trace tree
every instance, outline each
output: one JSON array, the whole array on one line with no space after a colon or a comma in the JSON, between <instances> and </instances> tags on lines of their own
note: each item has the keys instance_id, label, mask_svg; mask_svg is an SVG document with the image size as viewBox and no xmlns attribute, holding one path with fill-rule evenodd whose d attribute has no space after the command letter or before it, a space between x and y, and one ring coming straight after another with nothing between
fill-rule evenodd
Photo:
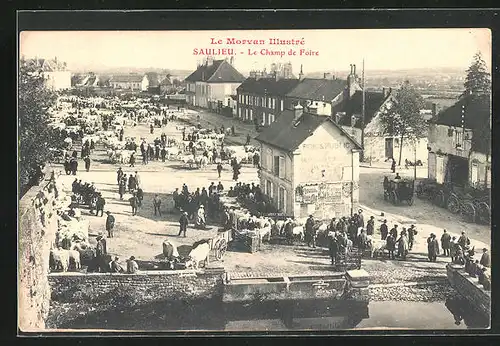
<instances>
[{"instance_id":1,"label":"tree","mask_svg":"<svg viewBox=\"0 0 500 346\"><path fill-rule=\"evenodd\" d=\"M32 186L38 182L39 167L44 165L51 157L51 153L50 148L59 148L61 145L59 138L55 132L49 125L49 109L54 106L57 95L45 86L44 76L35 64L30 64L28 61L22 60L19 67L18 94L18 101L19 141L20 145L19 152L19 180L21 196Z\"/></svg>"},{"instance_id":2,"label":"tree","mask_svg":"<svg viewBox=\"0 0 500 346\"><path fill-rule=\"evenodd\" d=\"M467 70L466 81L465 79L464 86L465 90L460 97L468 95L480 95L485 94L490 95L491 85L490 75L487 70L485 61L483 60L480 51L474 55L472 64L470 66Z\"/></svg>"},{"instance_id":3,"label":"tree","mask_svg":"<svg viewBox=\"0 0 500 346\"><path fill-rule=\"evenodd\" d=\"M398 165L401 165L403 143L404 139L414 140L425 136L427 131L427 125L425 120L420 112L424 107L424 101L422 97L408 81L405 81L397 91L391 107L381 113L381 123L384 133L396 137L397 135L400 139L400 146L399 161Z\"/></svg>"}]
</instances>

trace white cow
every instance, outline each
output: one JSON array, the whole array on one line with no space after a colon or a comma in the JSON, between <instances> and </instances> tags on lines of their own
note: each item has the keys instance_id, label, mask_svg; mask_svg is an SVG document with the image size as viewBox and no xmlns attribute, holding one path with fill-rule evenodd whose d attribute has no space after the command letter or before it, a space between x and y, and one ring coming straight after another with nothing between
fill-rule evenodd
<instances>
[{"instance_id":1,"label":"white cow","mask_svg":"<svg viewBox=\"0 0 500 346\"><path fill-rule=\"evenodd\" d=\"M196 163L195 159L193 155L183 155L185 156L180 156L180 160L182 161L185 166L188 165L189 165L190 169Z\"/></svg>"},{"instance_id":2,"label":"white cow","mask_svg":"<svg viewBox=\"0 0 500 346\"><path fill-rule=\"evenodd\" d=\"M174 158L178 157L181 153L180 149L177 147L169 147L165 148L166 152L166 156L167 160L172 160L170 159Z\"/></svg>"},{"instance_id":3,"label":"white cow","mask_svg":"<svg viewBox=\"0 0 500 346\"><path fill-rule=\"evenodd\" d=\"M374 239L370 237L368 237L368 247L370 250L370 256L373 258L378 256L382 256L387 245L385 240Z\"/></svg>"},{"instance_id":4,"label":"white cow","mask_svg":"<svg viewBox=\"0 0 500 346\"><path fill-rule=\"evenodd\" d=\"M189 259L186 263L186 268L189 268L198 269L200 262L203 262L206 267L209 263L209 259L210 245L208 242L206 242L199 245L195 248L191 250L188 256Z\"/></svg>"},{"instance_id":5,"label":"white cow","mask_svg":"<svg viewBox=\"0 0 500 346\"><path fill-rule=\"evenodd\" d=\"M68 271L69 263L69 253L67 250L61 249L51 249L50 254L51 259L53 263L53 269L60 269L64 272Z\"/></svg>"}]
</instances>

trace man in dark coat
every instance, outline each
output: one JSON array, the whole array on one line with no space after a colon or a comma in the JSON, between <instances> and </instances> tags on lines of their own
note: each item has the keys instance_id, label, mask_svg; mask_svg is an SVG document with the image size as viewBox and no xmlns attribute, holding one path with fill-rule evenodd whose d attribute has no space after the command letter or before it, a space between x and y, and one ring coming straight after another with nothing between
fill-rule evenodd
<instances>
[{"instance_id":1,"label":"man in dark coat","mask_svg":"<svg viewBox=\"0 0 500 346\"><path fill-rule=\"evenodd\" d=\"M143 190L139 187L138 186L136 193L138 201L138 207L141 207L142 205L142 203L144 196Z\"/></svg>"},{"instance_id":2,"label":"man in dark coat","mask_svg":"<svg viewBox=\"0 0 500 346\"><path fill-rule=\"evenodd\" d=\"M391 235L393 234L389 234L386 239L386 248L388 251L388 255L390 259L395 259L395 251L396 239Z\"/></svg>"},{"instance_id":3,"label":"man in dark coat","mask_svg":"<svg viewBox=\"0 0 500 346\"><path fill-rule=\"evenodd\" d=\"M439 252L439 245L437 240L435 234L431 233L429 238L427 239L428 247L428 255L429 261L434 262L436 262L436 259Z\"/></svg>"},{"instance_id":4,"label":"man in dark coat","mask_svg":"<svg viewBox=\"0 0 500 346\"><path fill-rule=\"evenodd\" d=\"M107 211L106 214L107 214L106 223L106 230L108 233L108 238L112 238L114 235L114 231L115 219L113 215L112 215L110 211Z\"/></svg>"},{"instance_id":5,"label":"man in dark coat","mask_svg":"<svg viewBox=\"0 0 500 346\"><path fill-rule=\"evenodd\" d=\"M178 189L177 187L173 193L174 208L177 209L179 209L179 194Z\"/></svg>"},{"instance_id":6,"label":"man in dark coat","mask_svg":"<svg viewBox=\"0 0 500 346\"><path fill-rule=\"evenodd\" d=\"M335 235L331 235L330 237L329 235L329 253L331 260L331 264L334 265L336 264L337 255L338 251L338 247L337 240Z\"/></svg>"},{"instance_id":7,"label":"man in dark coat","mask_svg":"<svg viewBox=\"0 0 500 346\"><path fill-rule=\"evenodd\" d=\"M223 168L221 163L219 162L217 165L218 178L222 177L221 176L221 173Z\"/></svg>"},{"instance_id":8,"label":"man in dark coat","mask_svg":"<svg viewBox=\"0 0 500 346\"><path fill-rule=\"evenodd\" d=\"M186 237L186 233L187 227L189 223L187 212L183 211L179 220L180 228L180 232L179 230L178 236L182 236L181 235L183 232L183 236Z\"/></svg>"},{"instance_id":9,"label":"man in dark coat","mask_svg":"<svg viewBox=\"0 0 500 346\"><path fill-rule=\"evenodd\" d=\"M459 238L457 242L464 250L470 245L470 239L466 236L465 232L462 232L460 237Z\"/></svg>"},{"instance_id":10,"label":"man in dark coat","mask_svg":"<svg viewBox=\"0 0 500 346\"><path fill-rule=\"evenodd\" d=\"M394 158L392 158L391 169L392 173L395 173L396 165L396 160L395 162Z\"/></svg>"},{"instance_id":11,"label":"man in dark coat","mask_svg":"<svg viewBox=\"0 0 500 346\"><path fill-rule=\"evenodd\" d=\"M128 182L128 186L129 192L131 192L136 189L136 177L131 174L130 174Z\"/></svg>"},{"instance_id":12,"label":"man in dark coat","mask_svg":"<svg viewBox=\"0 0 500 346\"><path fill-rule=\"evenodd\" d=\"M487 248L483 248L483 253L480 260L479 264L485 267L491 268L491 260L490 255Z\"/></svg>"},{"instance_id":13,"label":"man in dark coat","mask_svg":"<svg viewBox=\"0 0 500 346\"><path fill-rule=\"evenodd\" d=\"M380 226L381 240L385 240L387 239L388 231L387 221L388 220L384 219L382 225Z\"/></svg>"},{"instance_id":14,"label":"man in dark coat","mask_svg":"<svg viewBox=\"0 0 500 346\"><path fill-rule=\"evenodd\" d=\"M101 193L98 193L96 204L96 216L100 215L99 214L100 211L101 213L101 217L103 216L104 212L103 210L106 202L105 203L105 199L103 198Z\"/></svg>"},{"instance_id":15,"label":"man in dark coat","mask_svg":"<svg viewBox=\"0 0 500 346\"><path fill-rule=\"evenodd\" d=\"M132 215L134 216L136 215L139 202L137 197L135 193L134 193L132 197L129 200L132 210Z\"/></svg>"},{"instance_id":16,"label":"man in dark coat","mask_svg":"<svg viewBox=\"0 0 500 346\"><path fill-rule=\"evenodd\" d=\"M121 167L119 167L119 169L117 171L117 184L119 185L124 174Z\"/></svg>"},{"instance_id":17,"label":"man in dark coat","mask_svg":"<svg viewBox=\"0 0 500 346\"><path fill-rule=\"evenodd\" d=\"M397 230L398 225L397 224L390 230L390 234L392 235L394 239L397 239L398 237L398 228Z\"/></svg>"},{"instance_id":18,"label":"man in dark coat","mask_svg":"<svg viewBox=\"0 0 500 346\"><path fill-rule=\"evenodd\" d=\"M443 250L444 257L445 256L450 256L450 249L451 237L447 231L443 229L443 233L441 237L441 247Z\"/></svg>"},{"instance_id":19,"label":"man in dark coat","mask_svg":"<svg viewBox=\"0 0 500 346\"><path fill-rule=\"evenodd\" d=\"M417 230L415 229L415 225L412 224L410 228L408 230L408 246L409 244L408 250L410 251L412 250L415 239L415 235L417 234Z\"/></svg>"},{"instance_id":20,"label":"man in dark coat","mask_svg":"<svg viewBox=\"0 0 500 346\"><path fill-rule=\"evenodd\" d=\"M161 150L161 154L162 162L165 162L166 158L167 151L166 150L165 146L163 146Z\"/></svg>"},{"instance_id":21,"label":"man in dark coat","mask_svg":"<svg viewBox=\"0 0 500 346\"><path fill-rule=\"evenodd\" d=\"M315 232L313 228L314 226L314 220L313 215L309 215L309 216L305 224L305 231L306 241L309 248L312 245L313 248L317 247L315 245Z\"/></svg>"},{"instance_id":22,"label":"man in dark coat","mask_svg":"<svg viewBox=\"0 0 500 346\"><path fill-rule=\"evenodd\" d=\"M374 222L375 224L374 216L371 216L368 222L367 221L366 234L369 235L373 235L374 231Z\"/></svg>"},{"instance_id":23,"label":"man in dark coat","mask_svg":"<svg viewBox=\"0 0 500 346\"><path fill-rule=\"evenodd\" d=\"M120 196L120 200L123 200L123 195L125 194L126 190L127 178L125 174L122 177L120 182L119 183L119 191L118 191Z\"/></svg>"},{"instance_id":24,"label":"man in dark coat","mask_svg":"<svg viewBox=\"0 0 500 346\"><path fill-rule=\"evenodd\" d=\"M89 172L91 163L91 161L89 157L90 156L85 156L84 160L85 164L85 168L87 172Z\"/></svg>"},{"instance_id":25,"label":"man in dark coat","mask_svg":"<svg viewBox=\"0 0 500 346\"><path fill-rule=\"evenodd\" d=\"M364 217L362 209L359 209L357 219L357 224L358 228L360 227L364 228L365 226Z\"/></svg>"},{"instance_id":26,"label":"man in dark coat","mask_svg":"<svg viewBox=\"0 0 500 346\"><path fill-rule=\"evenodd\" d=\"M366 246L368 240L367 235L365 232L366 231L362 229L359 235L357 240L358 248L361 250L365 250Z\"/></svg>"}]
</instances>

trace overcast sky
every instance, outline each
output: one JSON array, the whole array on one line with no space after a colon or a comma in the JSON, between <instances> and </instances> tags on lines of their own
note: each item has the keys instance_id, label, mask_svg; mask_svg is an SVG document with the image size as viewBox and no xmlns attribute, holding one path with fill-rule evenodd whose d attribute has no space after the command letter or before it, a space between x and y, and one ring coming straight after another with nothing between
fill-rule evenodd
<instances>
[{"instance_id":1,"label":"overcast sky","mask_svg":"<svg viewBox=\"0 0 500 346\"><path fill-rule=\"evenodd\" d=\"M213 31L40 31L22 32L20 38L20 54L30 57L52 58L56 56L70 66L123 67L148 67L193 70L203 57L193 55L193 48L235 48L235 66L242 71L268 66L273 62L291 62L296 73L302 63L305 72L348 70L351 63L356 63L359 72L364 57L366 70L454 67L466 69L476 51L481 51L489 68L491 64L491 35L488 29L385 29L351 30ZM319 56L267 56L259 55L251 56L247 54L249 48L255 50L268 49L287 52L292 48L319 51ZM289 39L304 39L305 46L272 46L267 43L270 38ZM262 39L266 41L266 45L226 45L227 38L246 39ZM210 44L211 38L224 40L222 45Z\"/></svg>"}]
</instances>

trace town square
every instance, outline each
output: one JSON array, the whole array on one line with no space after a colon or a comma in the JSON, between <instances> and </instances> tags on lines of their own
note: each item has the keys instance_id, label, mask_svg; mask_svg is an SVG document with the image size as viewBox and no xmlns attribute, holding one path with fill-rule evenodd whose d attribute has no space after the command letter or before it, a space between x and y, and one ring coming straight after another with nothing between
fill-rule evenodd
<instances>
[{"instance_id":1,"label":"town square","mask_svg":"<svg viewBox=\"0 0 500 346\"><path fill-rule=\"evenodd\" d=\"M19 266L20 294L27 303L45 297L39 308L19 304L25 328L92 330L205 330L246 331L362 329L454 329L488 328L491 308L491 116L490 51L470 40L455 72L436 73L431 65L426 73L402 68L394 72L375 72L368 57L347 53L343 63L315 67L314 60L325 53L307 45L312 39L303 31L263 35L256 48L220 44L228 56L194 56L195 36L181 36L190 43L188 67L137 68L127 74L118 68L71 67L82 58L60 51L37 49L50 33L27 32L22 35L19 68L20 166ZM285 55L261 54L257 64L233 55L233 49L278 52L289 47L266 45L273 36L285 39L304 36L292 64ZM118 46L122 40L143 40L139 37L105 33L99 37L77 32L54 37L79 40L108 36ZM451 34L468 36L465 30L450 29ZM232 34L227 37L243 37L250 42L258 37ZM206 42L216 42L213 33L206 32ZM334 30L313 35L335 35Z\"/></svg>"}]
</instances>

